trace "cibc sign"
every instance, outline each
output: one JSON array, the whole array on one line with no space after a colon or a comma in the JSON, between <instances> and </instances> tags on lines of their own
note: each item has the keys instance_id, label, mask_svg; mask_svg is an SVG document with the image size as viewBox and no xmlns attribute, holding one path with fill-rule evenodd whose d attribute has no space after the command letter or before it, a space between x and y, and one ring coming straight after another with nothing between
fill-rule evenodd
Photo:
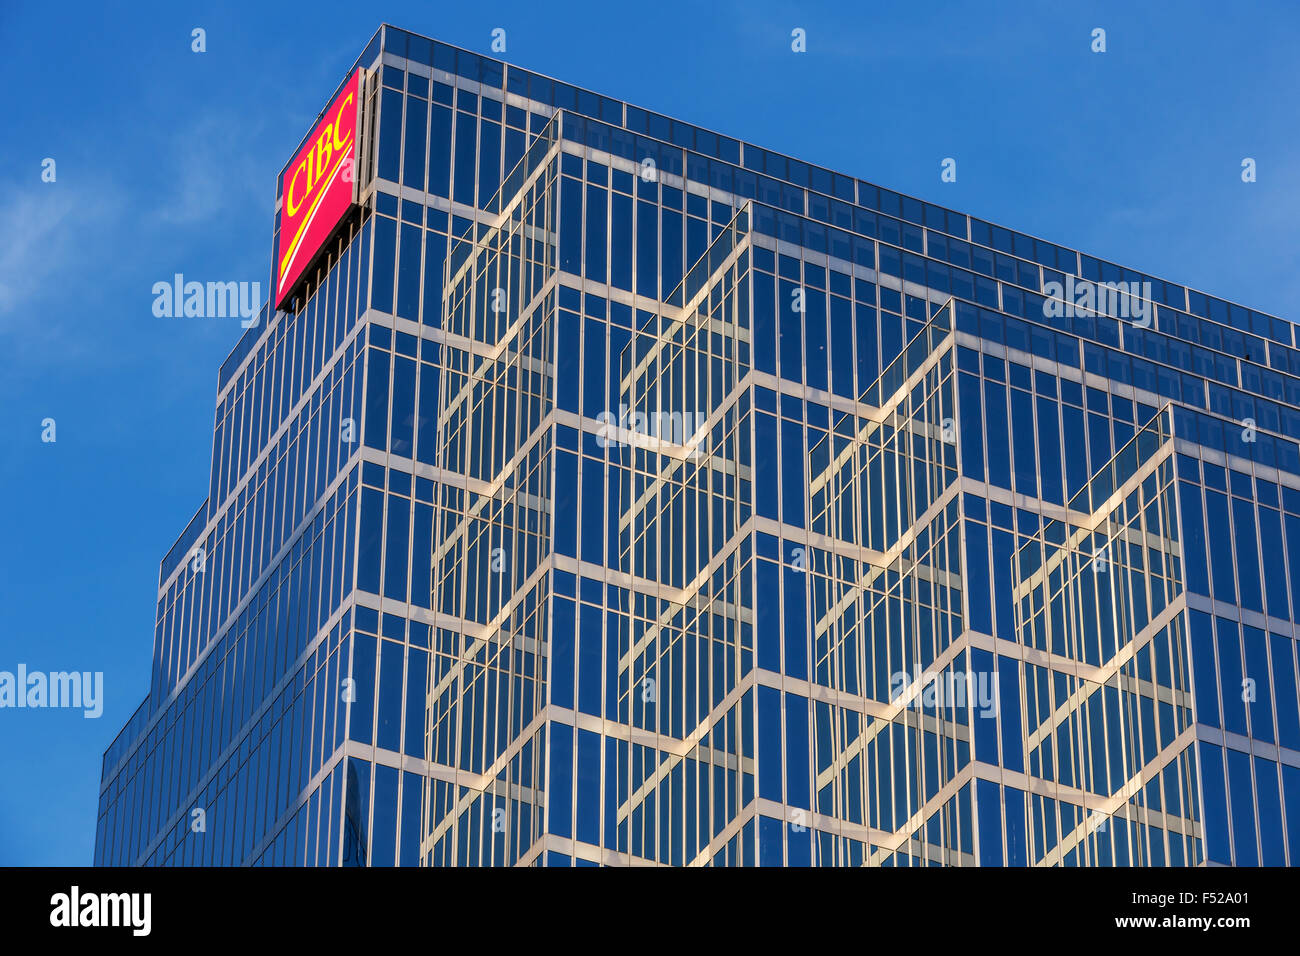
<instances>
[{"instance_id":1,"label":"cibc sign","mask_svg":"<svg viewBox=\"0 0 1300 956\"><path fill-rule=\"evenodd\" d=\"M360 68L352 75L331 103L303 146L283 174L281 182L282 209L277 258L275 301L277 308L282 308L298 280L355 201Z\"/></svg>"}]
</instances>

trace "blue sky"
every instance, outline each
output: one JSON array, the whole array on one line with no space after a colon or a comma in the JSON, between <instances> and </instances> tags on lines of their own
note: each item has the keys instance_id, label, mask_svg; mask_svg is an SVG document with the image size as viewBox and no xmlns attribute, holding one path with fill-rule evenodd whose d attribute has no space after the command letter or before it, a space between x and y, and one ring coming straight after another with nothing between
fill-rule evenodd
<instances>
[{"instance_id":1,"label":"blue sky","mask_svg":"<svg viewBox=\"0 0 1300 956\"><path fill-rule=\"evenodd\" d=\"M1300 154L1293 106L1300 97L1300 10L1292 3L875 3L862 5L662 1L641 3L499 4L191 4L5 3L0 10L0 69L11 110L0 151L0 657L0 670L102 671L105 689L101 719L66 710L0 710L0 864L89 864L92 856L101 754L147 692L159 561L206 495L217 368L241 333L236 319L155 318L151 286L180 272L193 279L263 281L268 270L276 174L379 23L385 21L488 54L494 27L506 29L507 61L1275 314L1296 318ZM957 182L939 181L943 158L957 159ZM1242 158L1256 159L1258 182L1241 182ZM190 52L194 27L206 29L207 53ZM1107 52L1091 53L1091 31L1105 28ZM806 30L807 53L789 49L794 28ZM40 441L44 418L56 419L56 443ZM56 181L40 180L46 157L56 160Z\"/></svg>"}]
</instances>

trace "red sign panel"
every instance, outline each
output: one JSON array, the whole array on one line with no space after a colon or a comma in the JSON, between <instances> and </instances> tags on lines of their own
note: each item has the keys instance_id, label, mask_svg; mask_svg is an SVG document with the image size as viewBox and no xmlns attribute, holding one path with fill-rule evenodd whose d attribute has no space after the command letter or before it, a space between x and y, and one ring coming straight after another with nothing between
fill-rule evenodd
<instances>
[{"instance_id":1,"label":"red sign panel","mask_svg":"<svg viewBox=\"0 0 1300 956\"><path fill-rule=\"evenodd\" d=\"M277 308L282 308L296 282L354 202L355 164L357 149L359 69L352 76L334 99L302 148L284 172L281 183L282 205L277 261L275 299Z\"/></svg>"}]
</instances>

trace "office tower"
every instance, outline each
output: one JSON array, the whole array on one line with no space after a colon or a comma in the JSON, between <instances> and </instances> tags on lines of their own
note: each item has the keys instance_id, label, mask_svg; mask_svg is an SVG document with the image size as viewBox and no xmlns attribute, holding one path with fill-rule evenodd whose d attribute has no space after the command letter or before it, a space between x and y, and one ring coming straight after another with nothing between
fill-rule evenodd
<instances>
[{"instance_id":1,"label":"office tower","mask_svg":"<svg viewBox=\"0 0 1300 956\"><path fill-rule=\"evenodd\" d=\"M162 563L150 693L104 756L97 864L435 865L1152 865L1300 863L1300 739L1294 630L1300 607L1300 446L1300 345L1290 322L385 25L369 43L280 177L268 306L219 370L209 496Z\"/></svg>"}]
</instances>

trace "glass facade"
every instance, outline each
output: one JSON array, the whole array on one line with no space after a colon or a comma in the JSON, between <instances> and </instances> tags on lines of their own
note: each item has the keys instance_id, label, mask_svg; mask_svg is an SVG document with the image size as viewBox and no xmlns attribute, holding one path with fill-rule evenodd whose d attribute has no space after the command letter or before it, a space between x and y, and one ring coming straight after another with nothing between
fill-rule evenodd
<instances>
[{"instance_id":1,"label":"glass facade","mask_svg":"<svg viewBox=\"0 0 1300 956\"><path fill-rule=\"evenodd\" d=\"M1300 445L1300 344L1289 322L387 26L364 51L360 202L310 271L291 311L263 313L219 371L208 497L161 564L150 692L104 756L95 857L97 865L1155 865L1300 863L1300 719L1295 621L1300 620Z\"/></svg>"}]
</instances>

